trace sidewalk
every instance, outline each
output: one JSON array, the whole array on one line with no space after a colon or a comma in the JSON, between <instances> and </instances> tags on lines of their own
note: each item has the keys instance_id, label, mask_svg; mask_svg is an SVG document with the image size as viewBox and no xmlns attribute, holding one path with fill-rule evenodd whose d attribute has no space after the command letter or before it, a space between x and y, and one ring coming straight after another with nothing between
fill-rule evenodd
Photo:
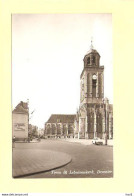
<instances>
[{"instance_id":1,"label":"sidewalk","mask_svg":"<svg viewBox=\"0 0 134 196\"><path fill-rule=\"evenodd\" d=\"M41 142L36 139L33 139L33 140L29 142L27 141L17 141L14 143L36 143Z\"/></svg>"},{"instance_id":2,"label":"sidewalk","mask_svg":"<svg viewBox=\"0 0 134 196\"><path fill-rule=\"evenodd\" d=\"M64 141L76 143L80 143L84 145L91 145L92 144L92 140L86 139L70 138L65 138L67 139L63 139Z\"/></svg>"},{"instance_id":3,"label":"sidewalk","mask_svg":"<svg viewBox=\"0 0 134 196\"><path fill-rule=\"evenodd\" d=\"M13 173L13 177L19 177L28 175L41 172L47 171L58 168L67 164L70 162L71 162L71 157L68 155L67 154L58 152L45 150L39 149L21 149L13 148Z\"/></svg>"},{"instance_id":4,"label":"sidewalk","mask_svg":"<svg viewBox=\"0 0 134 196\"><path fill-rule=\"evenodd\" d=\"M84 145L92 145L92 139L85 139L71 138L67 138L65 139L59 139L61 140L68 141L66 142L80 143ZM113 140L107 140L107 146L113 146ZM104 142L105 144L105 141Z\"/></svg>"}]
</instances>

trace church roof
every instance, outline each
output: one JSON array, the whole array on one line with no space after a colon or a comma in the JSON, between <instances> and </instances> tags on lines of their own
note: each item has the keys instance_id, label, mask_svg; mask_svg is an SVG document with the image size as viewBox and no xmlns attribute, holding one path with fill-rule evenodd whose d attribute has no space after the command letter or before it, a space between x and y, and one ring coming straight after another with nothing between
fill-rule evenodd
<instances>
[{"instance_id":1,"label":"church roof","mask_svg":"<svg viewBox=\"0 0 134 196\"><path fill-rule=\"evenodd\" d=\"M73 123L76 117L76 114L66 115L68 114L52 114L48 120L47 123L58 123L56 122L63 123Z\"/></svg>"},{"instance_id":2,"label":"church roof","mask_svg":"<svg viewBox=\"0 0 134 196\"><path fill-rule=\"evenodd\" d=\"M91 53L98 54L99 55L98 51L94 49L90 49L86 54L85 56Z\"/></svg>"},{"instance_id":3,"label":"church roof","mask_svg":"<svg viewBox=\"0 0 134 196\"><path fill-rule=\"evenodd\" d=\"M93 44L93 40L91 38L91 42L90 49L85 55L86 56L89 54L93 53L94 54L98 54L100 56L98 52L97 51L96 49L95 51Z\"/></svg>"}]
</instances>

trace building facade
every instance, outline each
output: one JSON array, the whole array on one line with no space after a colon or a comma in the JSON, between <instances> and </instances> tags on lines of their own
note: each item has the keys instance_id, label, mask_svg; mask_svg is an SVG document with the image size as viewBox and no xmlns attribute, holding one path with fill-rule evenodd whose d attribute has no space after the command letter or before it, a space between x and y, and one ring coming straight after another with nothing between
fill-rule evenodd
<instances>
[{"instance_id":1,"label":"building facade","mask_svg":"<svg viewBox=\"0 0 134 196\"><path fill-rule=\"evenodd\" d=\"M75 113L74 115L58 114L60 115L54 114L53 114L45 124L45 137L48 138L74 138L74 122L76 117Z\"/></svg>"},{"instance_id":2,"label":"building facade","mask_svg":"<svg viewBox=\"0 0 134 196\"><path fill-rule=\"evenodd\" d=\"M98 52L97 52L92 46L90 50L84 57L84 67L80 77L80 84L81 86L80 91L81 89L80 96L79 118L79 130L78 137L80 138L84 138L91 139L95 137L98 137L104 139L106 134L108 138L113 138L113 108L111 104L109 104L109 101L106 97L104 100L104 66L100 66L100 56Z\"/></svg>"},{"instance_id":3,"label":"building facade","mask_svg":"<svg viewBox=\"0 0 134 196\"><path fill-rule=\"evenodd\" d=\"M27 140L28 138L28 123L29 119L27 118L29 118L28 105L27 103L21 101L16 107L13 111L12 114L12 132L13 130L12 137L16 136L15 137L15 139L18 140Z\"/></svg>"},{"instance_id":4,"label":"building facade","mask_svg":"<svg viewBox=\"0 0 134 196\"><path fill-rule=\"evenodd\" d=\"M84 60L84 67L81 74L80 79L80 104L79 109L77 112L77 114L73 115L72 122L71 120L72 126L71 135L76 138L91 139L98 137L102 139L106 138L111 139L113 138L113 105L109 104L109 100L106 98L104 98L104 66L100 66L100 56L98 52L93 47L91 43L91 48L84 57L83 62ZM54 129L56 130L60 130L61 128L62 132L58 131L58 135L60 138L63 134L64 127L68 127L67 122L62 121L62 119L60 119L60 116L68 116L66 115L55 115L55 118L51 118L54 116L53 114L47 122L45 128L45 132L50 138L52 134ZM57 122L59 117L60 122ZM60 126L60 128L57 127ZM67 136L67 134L64 135Z\"/></svg>"}]
</instances>

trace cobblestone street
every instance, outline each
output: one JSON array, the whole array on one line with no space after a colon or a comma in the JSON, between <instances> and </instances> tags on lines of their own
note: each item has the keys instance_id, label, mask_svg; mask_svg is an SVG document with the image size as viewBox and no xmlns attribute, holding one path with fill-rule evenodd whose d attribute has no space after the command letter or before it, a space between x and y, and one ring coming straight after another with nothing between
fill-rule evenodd
<instances>
[{"instance_id":1,"label":"cobblestone street","mask_svg":"<svg viewBox=\"0 0 134 196\"><path fill-rule=\"evenodd\" d=\"M102 146L94 145L90 143L90 145L85 145L81 143L75 142L70 142L63 140L42 140L41 142L37 143L16 143L15 150L21 151L25 152L25 156L31 149L32 154L28 157L35 155L34 158L34 164L38 166L44 164L44 171L42 168L42 172L31 175L25 176L27 178L69 178L67 177L74 178L81 178L85 177L96 178L113 177L113 147L109 146ZM45 172L45 168L49 168L50 163L51 161L51 165L55 166L59 162L59 158L60 156L60 161L65 161L65 157L63 156L62 158L62 155L66 155L71 157L71 162L63 167L61 167L57 169ZM45 157L49 160L44 161L45 151L48 152L46 151L57 152L56 156L46 154L48 155ZM28 163L32 165L31 166L32 168L33 161L31 157L31 162ZM28 160L23 160L23 164L24 166L27 161ZM41 153L41 151L45 150L43 157ZM86 139L84 143L87 143ZM64 153L65 154L60 154L60 153ZM36 172L37 168L35 168ZM38 162L38 164L35 163ZM52 159L50 158L53 157ZM17 168L17 163L16 166Z\"/></svg>"}]
</instances>

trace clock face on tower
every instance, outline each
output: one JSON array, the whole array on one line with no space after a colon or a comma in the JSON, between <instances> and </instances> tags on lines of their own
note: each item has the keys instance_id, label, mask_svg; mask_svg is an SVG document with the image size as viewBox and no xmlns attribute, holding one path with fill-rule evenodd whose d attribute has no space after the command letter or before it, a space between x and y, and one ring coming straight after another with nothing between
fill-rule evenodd
<instances>
[{"instance_id":1,"label":"clock face on tower","mask_svg":"<svg viewBox=\"0 0 134 196\"><path fill-rule=\"evenodd\" d=\"M98 79L97 78L96 74L93 74L92 79L94 80Z\"/></svg>"}]
</instances>

